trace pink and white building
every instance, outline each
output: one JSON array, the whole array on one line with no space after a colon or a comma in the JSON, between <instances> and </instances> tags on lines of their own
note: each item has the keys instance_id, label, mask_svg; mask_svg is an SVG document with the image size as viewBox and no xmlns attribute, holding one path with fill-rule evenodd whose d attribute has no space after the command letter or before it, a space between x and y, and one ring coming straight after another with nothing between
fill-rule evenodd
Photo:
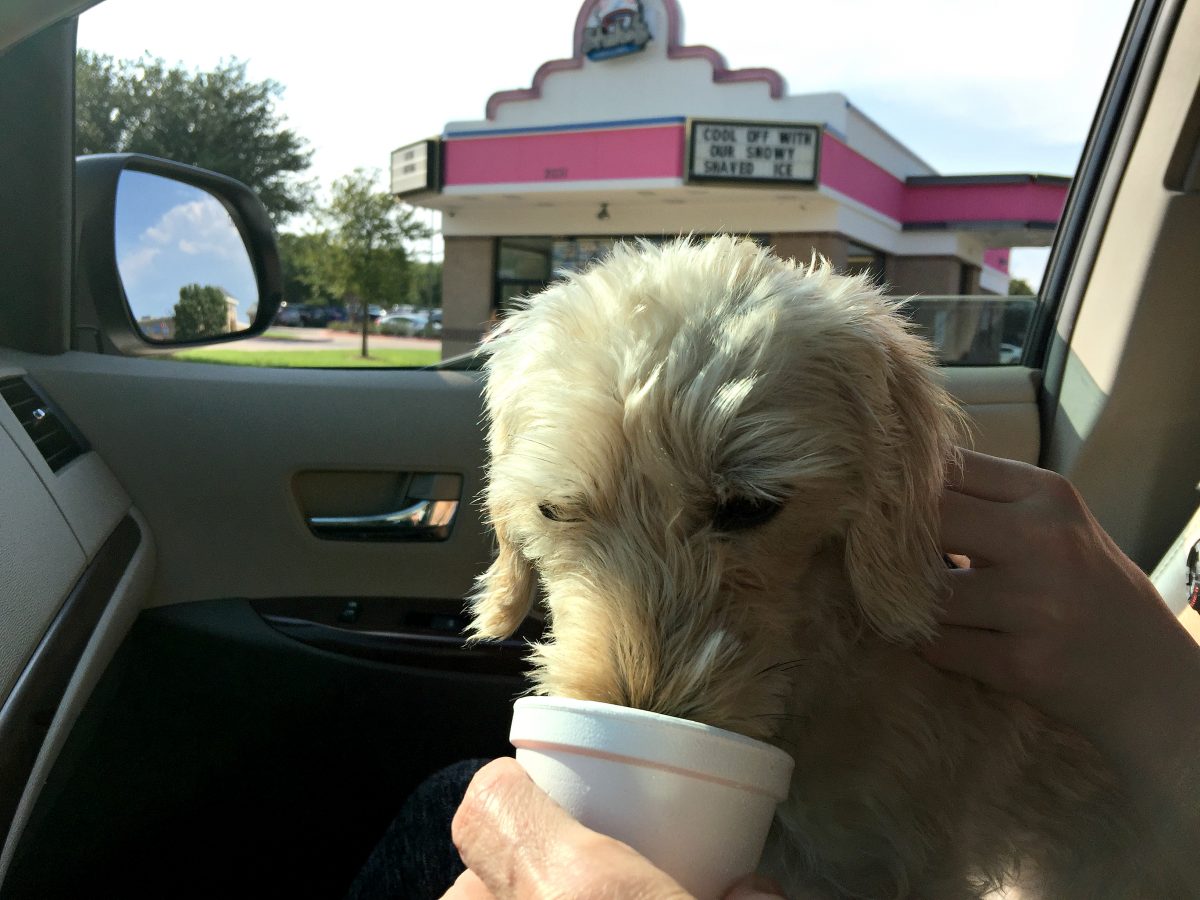
<instances>
[{"instance_id":1,"label":"pink and white building","mask_svg":"<svg viewBox=\"0 0 1200 900\"><path fill-rule=\"evenodd\" d=\"M1007 294L1008 247L1049 245L1065 202L1069 178L1026 174L942 176L838 93L788 95L782 76L770 69L730 70L716 49L685 45L679 0L585 0L576 18L573 56L540 65L529 88L492 94L483 121L449 122L440 138L402 147L392 155L392 190L410 204L441 210L445 245L443 338L447 355L474 347L492 316L512 298L540 288L561 268L581 266L623 237L732 232L753 235L783 255L807 260L815 249L844 270L870 270L897 295Z\"/></svg>"}]
</instances>

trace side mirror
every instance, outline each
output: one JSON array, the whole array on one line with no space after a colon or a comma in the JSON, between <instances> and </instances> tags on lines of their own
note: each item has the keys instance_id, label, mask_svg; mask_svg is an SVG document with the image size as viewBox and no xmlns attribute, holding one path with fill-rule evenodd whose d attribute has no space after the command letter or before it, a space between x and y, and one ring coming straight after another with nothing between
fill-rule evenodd
<instances>
[{"instance_id":1,"label":"side mirror","mask_svg":"<svg viewBox=\"0 0 1200 900\"><path fill-rule=\"evenodd\" d=\"M264 206L249 188L230 178L198 168L138 154L107 154L76 159L76 202L77 254L73 348L141 355L173 351L181 347L230 341L261 334L271 322L282 300L282 276L274 230Z\"/></svg>"}]
</instances>

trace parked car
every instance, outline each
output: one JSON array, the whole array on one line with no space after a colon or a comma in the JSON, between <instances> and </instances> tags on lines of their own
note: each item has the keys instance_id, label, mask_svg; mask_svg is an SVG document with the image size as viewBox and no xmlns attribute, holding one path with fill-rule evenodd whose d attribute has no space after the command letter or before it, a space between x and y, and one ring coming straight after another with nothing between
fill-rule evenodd
<instances>
[{"instance_id":1,"label":"parked car","mask_svg":"<svg viewBox=\"0 0 1200 900\"><path fill-rule=\"evenodd\" d=\"M433 319L423 312L407 313L395 313L385 316L379 320L380 330L382 334L401 336L420 336L428 334L434 335L441 332L440 312L437 319Z\"/></svg>"},{"instance_id":2,"label":"parked car","mask_svg":"<svg viewBox=\"0 0 1200 900\"><path fill-rule=\"evenodd\" d=\"M376 304L372 304L368 306L368 315L371 322L378 322L383 316L387 315L387 311L382 307ZM347 312L346 321L355 322L361 322L361 306L354 305L347 308Z\"/></svg>"},{"instance_id":3,"label":"parked car","mask_svg":"<svg viewBox=\"0 0 1200 900\"><path fill-rule=\"evenodd\" d=\"M326 327L331 321L338 321L336 310L332 307L321 305L307 305L301 308L301 319L303 327Z\"/></svg>"},{"instance_id":4,"label":"parked car","mask_svg":"<svg viewBox=\"0 0 1200 900\"><path fill-rule=\"evenodd\" d=\"M1001 343L999 346L998 363L1001 365L1007 365L1016 364L1020 362L1022 350L1020 346L1009 343Z\"/></svg>"},{"instance_id":5,"label":"parked car","mask_svg":"<svg viewBox=\"0 0 1200 900\"><path fill-rule=\"evenodd\" d=\"M302 327L305 323L305 317L300 306L282 305L276 313L274 319L273 324L290 327Z\"/></svg>"}]
</instances>

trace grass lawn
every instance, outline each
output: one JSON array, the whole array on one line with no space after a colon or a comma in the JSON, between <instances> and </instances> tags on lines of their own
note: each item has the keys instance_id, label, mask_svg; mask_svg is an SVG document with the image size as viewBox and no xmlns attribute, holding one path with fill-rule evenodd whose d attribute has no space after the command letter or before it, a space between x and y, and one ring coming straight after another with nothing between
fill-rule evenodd
<instances>
[{"instance_id":1,"label":"grass lawn","mask_svg":"<svg viewBox=\"0 0 1200 900\"><path fill-rule=\"evenodd\" d=\"M357 349L253 351L199 348L173 354L171 358L178 360L234 365L269 367L301 367L324 368L363 367L420 367L440 361L440 351L436 349L374 349L365 360Z\"/></svg>"},{"instance_id":2,"label":"grass lawn","mask_svg":"<svg viewBox=\"0 0 1200 900\"><path fill-rule=\"evenodd\" d=\"M283 342L318 342L323 339L300 336L290 332L278 330L268 329L262 336L263 339L277 340Z\"/></svg>"}]
</instances>

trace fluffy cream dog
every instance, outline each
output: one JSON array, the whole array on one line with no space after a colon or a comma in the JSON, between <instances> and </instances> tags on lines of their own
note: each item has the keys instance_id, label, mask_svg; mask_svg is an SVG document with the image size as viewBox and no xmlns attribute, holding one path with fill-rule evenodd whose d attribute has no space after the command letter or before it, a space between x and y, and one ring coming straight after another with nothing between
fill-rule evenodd
<instances>
[{"instance_id":1,"label":"fluffy cream dog","mask_svg":"<svg viewBox=\"0 0 1200 900\"><path fill-rule=\"evenodd\" d=\"M722 239L617 249L605 262L555 284L514 315L486 352L490 466L486 503L500 551L472 597L477 638L505 638L524 620L539 589L548 611L548 639L533 648L537 692L627 705L704 722L780 744L797 758L790 799L781 807L763 867L793 891L859 898L974 898L1018 880L1028 898L1169 897L1136 863L1136 838L1113 783L1091 746L1021 704L929 667L912 649L932 635L946 576L936 537L938 499L947 466L952 464L959 414L942 388L929 350L867 280L837 276L826 263L804 267L780 260L749 241Z\"/></svg>"}]
</instances>

